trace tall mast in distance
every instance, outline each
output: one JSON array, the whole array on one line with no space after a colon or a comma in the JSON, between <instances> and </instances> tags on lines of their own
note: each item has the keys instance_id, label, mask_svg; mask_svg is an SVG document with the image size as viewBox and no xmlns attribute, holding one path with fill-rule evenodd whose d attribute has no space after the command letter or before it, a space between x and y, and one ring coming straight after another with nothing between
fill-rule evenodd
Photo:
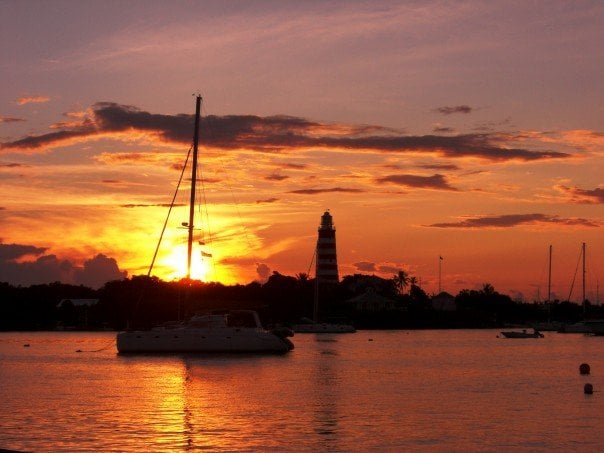
<instances>
[{"instance_id":1,"label":"tall mast in distance","mask_svg":"<svg viewBox=\"0 0 604 453\"><path fill-rule=\"evenodd\" d=\"M547 303L551 302L551 286L552 266L552 245L549 245L549 257L548 278L548 296Z\"/></svg>"},{"instance_id":2,"label":"tall mast in distance","mask_svg":"<svg viewBox=\"0 0 604 453\"><path fill-rule=\"evenodd\" d=\"M586 244L584 241L582 244L582 302L585 313L586 303Z\"/></svg>"},{"instance_id":3,"label":"tall mast in distance","mask_svg":"<svg viewBox=\"0 0 604 453\"><path fill-rule=\"evenodd\" d=\"M194 216L196 192L197 170L198 151L199 129L201 105L202 99L200 95L196 95L196 108L194 134L191 180L191 187L189 208L189 212L187 252L187 279L191 279L192 244L193 242L194 220Z\"/></svg>"}]
</instances>

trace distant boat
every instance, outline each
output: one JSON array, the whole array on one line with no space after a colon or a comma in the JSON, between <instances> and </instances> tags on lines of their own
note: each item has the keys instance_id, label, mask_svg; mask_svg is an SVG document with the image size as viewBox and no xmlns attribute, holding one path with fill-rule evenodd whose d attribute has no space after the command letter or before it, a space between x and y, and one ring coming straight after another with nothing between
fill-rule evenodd
<instances>
[{"instance_id":1,"label":"distant boat","mask_svg":"<svg viewBox=\"0 0 604 453\"><path fill-rule=\"evenodd\" d=\"M578 322L570 324L564 324L559 328L558 333L591 333L591 329L585 322L581 321L582 322Z\"/></svg>"},{"instance_id":2,"label":"distant boat","mask_svg":"<svg viewBox=\"0 0 604 453\"><path fill-rule=\"evenodd\" d=\"M525 329L521 330L523 331L502 331L501 334L506 338L542 338L545 336L537 330L533 330L533 332L529 332Z\"/></svg>"},{"instance_id":3,"label":"distant boat","mask_svg":"<svg viewBox=\"0 0 604 453\"><path fill-rule=\"evenodd\" d=\"M534 324L533 327L535 330L544 331L558 331L564 325L560 322L554 321L551 320L551 297L552 275L552 246L550 243L549 248L549 253L548 276L548 293L546 305L548 314L548 320L544 322L539 322Z\"/></svg>"},{"instance_id":4,"label":"distant boat","mask_svg":"<svg viewBox=\"0 0 604 453\"><path fill-rule=\"evenodd\" d=\"M538 322L533 324L533 328L536 330L541 331L546 331L559 332L564 326L564 324L560 322L556 321L548 321L544 322Z\"/></svg>"},{"instance_id":5,"label":"distant boat","mask_svg":"<svg viewBox=\"0 0 604 453\"><path fill-rule=\"evenodd\" d=\"M590 329L590 333L597 336L604 336L604 319L594 319L592 320L587 320L584 322L586 326Z\"/></svg>"},{"instance_id":6,"label":"distant boat","mask_svg":"<svg viewBox=\"0 0 604 453\"><path fill-rule=\"evenodd\" d=\"M585 319L586 315L587 300L586 297L586 243L582 243L580 258L582 258L582 301L584 321L577 322L572 324L565 324L557 331L560 333L576 333L591 334L595 333L599 335L600 333L594 332L594 328L598 332L604 330L602 326L604 322L603 320L591 320ZM568 299L569 301L571 297L575 279L573 278Z\"/></svg>"},{"instance_id":7,"label":"distant boat","mask_svg":"<svg viewBox=\"0 0 604 453\"><path fill-rule=\"evenodd\" d=\"M186 322L174 325L165 325L148 330L126 331L117 333L117 350L121 353L217 352L276 353L285 353L293 349L295 345L286 337L294 334L291 330L282 328L269 331L262 327L258 314L252 310L230 310L196 315ZM189 210L189 223L182 223L188 230L187 278L190 278L191 262L191 254L193 239L196 190L198 147L201 97L197 96L192 164L191 187Z\"/></svg>"}]
</instances>

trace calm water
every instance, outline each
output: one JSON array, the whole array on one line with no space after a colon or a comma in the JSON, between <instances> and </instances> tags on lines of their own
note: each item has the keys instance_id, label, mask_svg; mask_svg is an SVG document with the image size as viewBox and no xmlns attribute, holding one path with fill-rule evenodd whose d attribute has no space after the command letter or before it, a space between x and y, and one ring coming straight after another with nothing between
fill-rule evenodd
<instances>
[{"instance_id":1,"label":"calm water","mask_svg":"<svg viewBox=\"0 0 604 453\"><path fill-rule=\"evenodd\" d=\"M517 340L497 338L497 331L490 330L468 331L363 331L347 335L296 335L294 352L284 356L189 355L125 357L116 355L113 333L0 333L0 448L29 451L183 451L187 450L232 451L373 451L377 450L502 451L604 451L604 338L547 333L544 339ZM582 361L591 364L592 375L580 376L578 369ZM584 383L593 383L596 393L583 395Z\"/></svg>"}]
</instances>

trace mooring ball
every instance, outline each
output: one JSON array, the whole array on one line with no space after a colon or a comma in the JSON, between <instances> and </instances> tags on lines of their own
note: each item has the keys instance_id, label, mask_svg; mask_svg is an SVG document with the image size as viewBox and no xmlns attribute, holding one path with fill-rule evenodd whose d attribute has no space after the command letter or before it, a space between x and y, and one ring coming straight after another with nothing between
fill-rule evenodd
<instances>
[{"instance_id":1,"label":"mooring ball","mask_svg":"<svg viewBox=\"0 0 604 453\"><path fill-rule=\"evenodd\" d=\"M586 383L584 386L584 393L587 394L593 394L593 385L589 383Z\"/></svg>"},{"instance_id":2,"label":"mooring ball","mask_svg":"<svg viewBox=\"0 0 604 453\"><path fill-rule=\"evenodd\" d=\"M590 368L589 364L585 363L582 363L579 368L580 374L585 375L590 374Z\"/></svg>"}]
</instances>

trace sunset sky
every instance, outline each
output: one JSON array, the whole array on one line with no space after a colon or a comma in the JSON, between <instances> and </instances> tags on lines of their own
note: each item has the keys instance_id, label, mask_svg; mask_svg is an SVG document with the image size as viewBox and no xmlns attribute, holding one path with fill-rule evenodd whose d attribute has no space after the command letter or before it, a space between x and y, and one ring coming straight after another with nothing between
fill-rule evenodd
<instances>
[{"instance_id":1,"label":"sunset sky","mask_svg":"<svg viewBox=\"0 0 604 453\"><path fill-rule=\"evenodd\" d=\"M206 245L195 253L195 276L226 283L262 281L274 271L289 275L309 271L321 215L329 208L336 226L340 276L363 272L389 278L401 268L418 278L427 293L437 292L439 259L442 255L442 288L453 294L490 283L500 292L530 300L547 297L548 246L553 245L553 298L580 300L581 281L579 257L582 242L587 244L587 295L593 302L604 271L604 2L598 1L147 1L52 1L0 1L0 280L25 285L58 280L97 287L109 279L146 273L193 137L194 92L203 95L201 166L206 207L198 233ZM153 273L168 280L182 275L187 230L177 227L187 220L184 192L172 217Z\"/></svg>"}]
</instances>

